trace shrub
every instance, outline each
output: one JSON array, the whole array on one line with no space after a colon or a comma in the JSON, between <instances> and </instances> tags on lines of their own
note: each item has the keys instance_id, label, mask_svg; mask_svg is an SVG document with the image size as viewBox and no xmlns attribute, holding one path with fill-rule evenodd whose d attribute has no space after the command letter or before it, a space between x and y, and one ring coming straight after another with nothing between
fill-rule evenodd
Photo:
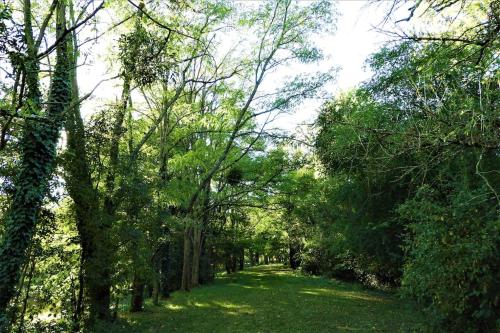
<instances>
[{"instance_id":1,"label":"shrub","mask_svg":"<svg viewBox=\"0 0 500 333\"><path fill-rule=\"evenodd\" d=\"M402 284L404 294L415 298L424 308L429 315L431 325L434 330L456 332L487 332L499 327L497 318L500 317L500 303L498 291L500 287L500 278L498 254L500 249L500 221L497 214L497 205L487 198L489 194L484 190L470 191L462 190L447 196L445 200L434 190L424 186L414 198L398 208L401 216L411 222L409 226L412 235L406 245L408 256L405 266Z\"/></svg>"}]
</instances>

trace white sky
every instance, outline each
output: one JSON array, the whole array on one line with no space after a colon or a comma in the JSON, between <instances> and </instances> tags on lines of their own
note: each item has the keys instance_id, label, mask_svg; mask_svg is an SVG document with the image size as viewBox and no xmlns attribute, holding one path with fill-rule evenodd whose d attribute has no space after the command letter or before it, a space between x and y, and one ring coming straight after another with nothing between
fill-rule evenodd
<instances>
[{"instance_id":1,"label":"white sky","mask_svg":"<svg viewBox=\"0 0 500 333\"><path fill-rule=\"evenodd\" d=\"M378 50L386 39L383 35L372 30L373 27L381 22L384 14L383 10L378 9L374 7L366 7L366 1L347 0L339 1L337 7L340 14L337 27L337 31L334 35L325 38L326 50L332 62L339 65L341 68L335 87L335 91L342 90L354 87L363 80L368 78L371 74L364 69L364 63L370 54Z\"/></svg>"},{"instance_id":2,"label":"white sky","mask_svg":"<svg viewBox=\"0 0 500 333\"><path fill-rule=\"evenodd\" d=\"M364 68L364 63L368 56L382 46L385 36L372 30L373 26L381 22L384 13L383 9L375 6L366 7L367 2L358 0L342 0L335 3L338 14L337 27L335 34L323 35L317 40L318 45L324 52L325 58L318 66L314 66L313 72L320 68L327 69L333 67L339 67L339 71L335 82L327 87L329 93L334 94L354 87L362 81L370 77L369 71ZM316 117L318 109L324 100L309 100L292 113L281 116L270 126L289 131L296 131L299 124L312 123ZM116 72L107 69L107 62L96 60L88 66L79 67L80 88L81 96L93 89L100 80L111 77ZM117 98L120 93L120 82L115 80L101 84L94 94L92 100L85 102L82 108L83 115L87 116L109 98L111 91ZM270 75L267 79L268 85L272 85L289 74L293 74L294 68L281 68L278 72ZM98 45L105 45L116 44L115 41L106 40L93 47L92 51L105 54L107 50L102 50Z\"/></svg>"},{"instance_id":3,"label":"white sky","mask_svg":"<svg viewBox=\"0 0 500 333\"><path fill-rule=\"evenodd\" d=\"M318 42L326 57L319 65L328 68L334 66L340 68L336 80L326 88L334 95L357 86L361 82L369 78L371 73L364 65L366 59L380 48L387 39L384 35L373 30L373 26L378 25L384 17L385 9L374 6L367 7L367 1L357 0L342 0L335 3L338 14L337 28L334 34L321 36ZM294 131L301 124L309 124L314 121L318 113L322 100L316 100L305 103L292 114L282 115L274 125L285 130Z\"/></svg>"}]
</instances>

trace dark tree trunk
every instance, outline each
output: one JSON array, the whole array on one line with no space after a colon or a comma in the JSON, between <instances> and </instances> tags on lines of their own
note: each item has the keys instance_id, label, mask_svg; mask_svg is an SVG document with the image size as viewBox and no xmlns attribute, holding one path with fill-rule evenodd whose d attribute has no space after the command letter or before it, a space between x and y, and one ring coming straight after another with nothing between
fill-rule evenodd
<instances>
[{"instance_id":1,"label":"dark tree trunk","mask_svg":"<svg viewBox=\"0 0 500 333\"><path fill-rule=\"evenodd\" d=\"M145 284L145 298L151 298L153 294L153 287L154 289L153 285L154 283L152 282L150 283Z\"/></svg>"},{"instance_id":2,"label":"dark tree trunk","mask_svg":"<svg viewBox=\"0 0 500 333\"><path fill-rule=\"evenodd\" d=\"M160 286L159 284L159 280L158 276L155 276L153 280L152 286L152 290L151 294L153 305L157 306L158 304L159 306L159 290Z\"/></svg>"},{"instance_id":3,"label":"dark tree trunk","mask_svg":"<svg viewBox=\"0 0 500 333\"><path fill-rule=\"evenodd\" d=\"M169 273L172 267L171 262L171 256L172 246L167 243L162 246L160 251L159 276L159 293L161 297L166 298L170 297L170 288L173 284L169 277L170 277Z\"/></svg>"},{"instance_id":4,"label":"dark tree trunk","mask_svg":"<svg viewBox=\"0 0 500 333\"><path fill-rule=\"evenodd\" d=\"M234 255L231 255L231 270L232 272L236 272L237 270L238 263L238 259L236 255L232 254Z\"/></svg>"},{"instance_id":5,"label":"dark tree trunk","mask_svg":"<svg viewBox=\"0 0 500 333\"><path fill-rule=\"evenodd\" d=\"M92 312L91 316L94 319L107 320L111 320L110 307L110 289L107 284L97 283L93 283L89 285L89 294L90 308Z\"/></svg>"},{"instance_id":6,"label":"dark tree trunk","mask_svg":"<svg viewBox=\"0 0 500 333\"><path fill-rule=\"evenodd\" d=\"M136 277L135 277L133 281L132 288L132 294L131 301L130 312L139 312L143 311L144 297L144 290L145 284L140 278Z\"/></svg>"},{"instance_id":7,"label":"dark tree trunk","mask_svg":"<svg viewBox=\"0 0 500 333\"><path fill-rule=\"evenodd\" d=\"M184 234L183 255L182 278L181 289L188 292L191 288L191 274L192 276L191 267L191 241L192 229L190 226L186 226Z\"/></svg>"},{"instance_id":8,"label":"dark tree trunk","mask_svg":"<svg viewBox=\"0 0 500 333\"><path fill-rule=\"evenodd\" d=\"M215 270L214 267L214 263L212 259L213 257L213 247L209 246L207 247L207 241L206 237L203 237L202 251L200 269L200 284L207 284L213 282L215 277L214 274Z\"/></svg>"},{"instance_id":9,"label":"dark tree trunk","mask_svg":"<svg viewBox=\"0 0 500 333\"><path fill-rule=\"evenodd\" d=\"M239 267L238 267L240 271L244 270L244 255L240 254L240 256L238 258L239 263Z\"/></svg>"},{"instance_id":10,"label":"dark tree trunk","mask_svg":"<svg viewBox=\"0 0 500 333\"><path fill-rule=\"evenodd\" d=\"M295 270L296 269L300 266L300 257L299 259L300 247L296 244L290 243L289 248L289 263L291 268Z\"/></svg>"}]
</instances>

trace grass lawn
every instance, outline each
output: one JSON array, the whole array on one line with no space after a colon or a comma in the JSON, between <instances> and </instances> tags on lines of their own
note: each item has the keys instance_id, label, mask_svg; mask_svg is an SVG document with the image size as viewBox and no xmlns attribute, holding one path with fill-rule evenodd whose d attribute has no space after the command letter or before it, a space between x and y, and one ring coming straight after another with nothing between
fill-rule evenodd
<instances>
[{"instance_id":1,"label":"grass lawn","mask_svg":"<svg viewBox=\"0 0 500 333\"><path fill-rule=\"evenodd\" d=\"M118 323L104 330L109 333L154 332L164 333L177 332L196 333L229 332L233 333L242 332L281 332L285 333L300 332L393 332L408 331L422 319L410 306L391 294L375 291L366 290L362 286L316 277L303 276L275 264L247 269L231 276L220 276L213 285L200 287L189 292L176 292L157 307L147 304L144 313L120 313Z\"/></svg>"}]
</instances>

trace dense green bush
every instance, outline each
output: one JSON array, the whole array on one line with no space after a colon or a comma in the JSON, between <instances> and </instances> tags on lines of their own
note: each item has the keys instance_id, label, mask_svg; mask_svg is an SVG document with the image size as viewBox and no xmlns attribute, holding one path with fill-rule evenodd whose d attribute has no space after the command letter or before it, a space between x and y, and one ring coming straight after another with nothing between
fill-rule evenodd
<instances>
[{"instance_id":1,"label":"dense green bush","mask_svg":"<svg viewBox=\"0 0 500 333\"><path fill-rule=\"evenodd\" d=\"M494 321L500 318L500 298L498 292L500 288L500 263L497 256L500 251L500 222L495 205L487 198L490 194L484 189L473 191L458 191L442 199L436 192L428 187L423 187L415 198L402 205L399 210L402 217L411 221L410 227L412 235L407 244L408 255L403 278L403 289L405 294L413 297L424 306L430 317L429 322L438 330L443 329L454 332L485 332L491 330L499 323Z\"/></svg>"}]
</instances>

